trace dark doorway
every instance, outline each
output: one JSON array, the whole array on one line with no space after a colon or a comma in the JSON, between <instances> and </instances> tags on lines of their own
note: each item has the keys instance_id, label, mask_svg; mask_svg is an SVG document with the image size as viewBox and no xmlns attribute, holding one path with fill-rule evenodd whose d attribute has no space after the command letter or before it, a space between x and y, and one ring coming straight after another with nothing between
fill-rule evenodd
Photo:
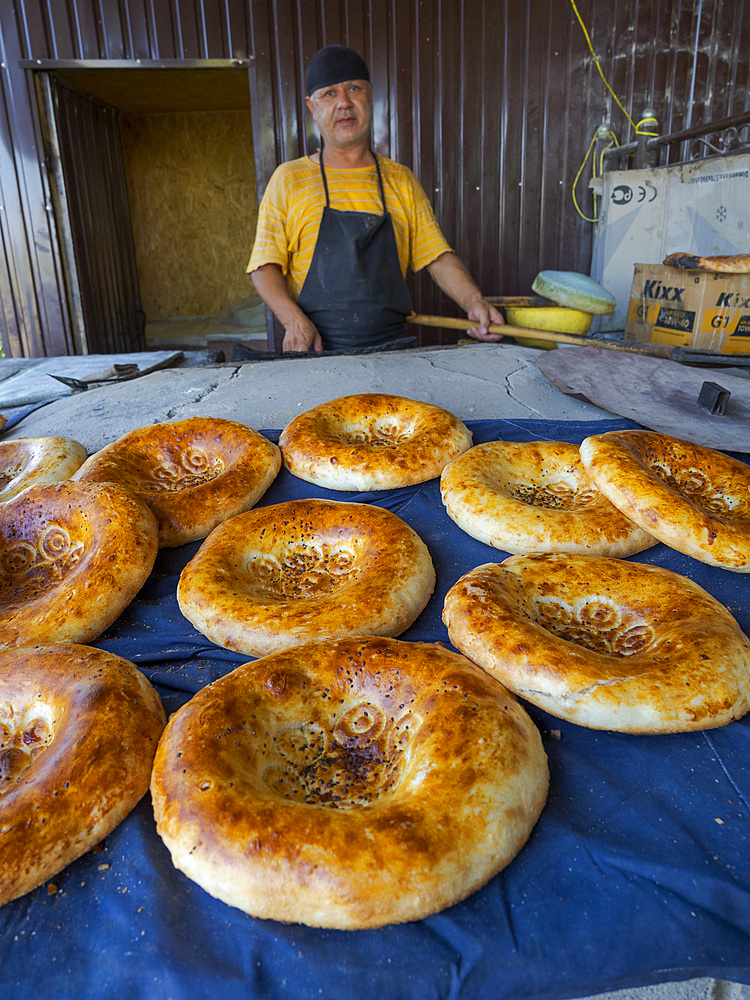
<instances>
[{"instance_id":1,"label":"dark doorway","mask_svg":"<svg viewBox=\"0 0 750 1000\"><path fill-rule=\"evenodd\" d=\"M77 350L81 353L127 352L146 349L205 347L222 338L256 341L265 348L265 313L245 272L255 231L257 204L247 61L217 60L190 64L82 63L36 67L48 167L62 249L62 258Z\"/></svg>"}]
</instances>

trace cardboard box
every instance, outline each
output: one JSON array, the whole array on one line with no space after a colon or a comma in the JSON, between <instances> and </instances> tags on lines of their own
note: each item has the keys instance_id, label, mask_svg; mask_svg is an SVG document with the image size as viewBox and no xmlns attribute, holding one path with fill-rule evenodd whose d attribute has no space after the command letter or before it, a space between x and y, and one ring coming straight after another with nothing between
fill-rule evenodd
<instances>
[{"instance_id":1,"label":"cardboard box","mask_svg":"<svg viewBox=\"0 0 750 1000\"><path fill-rule=\"evenodd\" d=\"M750 353L750 274L724 275L652 264L635 264L625 328L625 340L646 342L726 353Z\"/></svg>"},{"instance_id":2,"label":"cardboard box","mask_svg":"<svg viewBox=\"0 0 750 1000\"><path fill-rule=\"evenodd\" d=\"M750 152L727 156L710 156L698 161L640 170L607 170L595 181L601 185L598 225L595 229L590 275L613 294L617 304L613 315L595 316L591 331L622 331L625 325L634 265L640 261L662 262L669 252L678 251L706 256L749 252L750 200L748 193L750 170Z\"/></svg>"}]
</instances>

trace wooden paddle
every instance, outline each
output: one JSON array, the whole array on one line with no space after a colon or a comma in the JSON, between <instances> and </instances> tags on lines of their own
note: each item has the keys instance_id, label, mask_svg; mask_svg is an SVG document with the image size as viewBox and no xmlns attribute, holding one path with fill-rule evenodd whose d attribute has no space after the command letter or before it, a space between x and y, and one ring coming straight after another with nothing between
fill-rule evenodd
<instances>
[{"instance_id":1,"label":"wooden paddle","mask_svg":"<svg viewBox=\"0 0 750 1000\"><path fill-rule=\"evenodd\" d=\"M517 337L533 338L544 341L582 346L593 346L606 349L665 358L671 358L671 347L653 344L648 347L631 347L615 342L522 327L513 326L506 324L490 324L488 332ZM405 322L414 325L461 330L466 331L476 327L476 322L450 317L441 317L414 313L407 316Z\"/></svg>"}]
</instances>

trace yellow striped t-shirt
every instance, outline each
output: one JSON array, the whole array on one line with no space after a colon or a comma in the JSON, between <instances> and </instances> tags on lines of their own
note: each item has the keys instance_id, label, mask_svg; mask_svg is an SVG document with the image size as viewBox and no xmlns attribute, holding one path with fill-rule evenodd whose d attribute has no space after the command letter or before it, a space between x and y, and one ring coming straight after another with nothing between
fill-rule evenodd
<instances>
[{"instance_id":1,"label":"yellow striped t-shirt","mask_svg":"<svg viewBox=\"0 0 750 1000\"><path fill-rule=\"evenodd\" d=\"M273 173L260 206L255 240L247 270L251 272L268 263L280 264L292 298L298 298L312 259L325 201L325 194L319 166L307 156L280 165ZM400 265L405 277L408 266L418 272L451 248L443 236L425 192L410 169L392 160L379 155L379 160L387 209L392 219ZM383 211L375 165L357 169L325 168L331 209L347 211L362 211L380 215Z\"/></svg>"}]
</instances>

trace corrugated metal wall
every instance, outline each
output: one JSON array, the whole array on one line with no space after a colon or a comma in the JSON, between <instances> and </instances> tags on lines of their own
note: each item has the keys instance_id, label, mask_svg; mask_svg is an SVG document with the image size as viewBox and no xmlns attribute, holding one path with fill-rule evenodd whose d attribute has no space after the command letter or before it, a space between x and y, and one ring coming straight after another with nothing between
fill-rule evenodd
<instances>
[{"instance_id":1,"label":"corrugated metal wall","mask_svg":"<svg viewBox=\"0 0 750 1000\"><path fill-rule=\"evenodd\" d=\"M84 338L89 353L125 352L145 349L145 319L138 290L133 237L118 114L114 108L99 103L53 76L51 80L51 103L54 108L54 123L67 188L71 236L74 249L77 295L80 302Z\"/></svg>"},{"instance_id":2,"label":"corrugated metal wall","mask_svg":"<svg viewBox=\"0 0 750 1000\"><path fill-rule=\"evenodd\" d=\"M315 147L304 112L301 82L307 60L321 44L343 41L359 49L370 64L376 93L375 134L377 147L413 167L432 198L444 231L489 295L525 293L540 268L589 269L592 229L574 210L570 191L594 130L604 120L610 122L622 143L633 137L626 119L604 87L570 0L216 0L56 0L21 0L0 5L2 91L0 95L0 184L4 261L0 268L4 344L11 353L64 353L71 350L70 325L60 275L55 224L51 216L30 73L17 65L21 59L120 60L254 58L256 90L252 107L259 191L279 161ZM609 82L635 120L649 104L656 109L661 131L674 130L749 108L750 0L580 0L577 6ZM415 304L421 312L456 312L427 281L418 281ZM586 168L579 184L581 206L590 211Z\"/></svg>"}]
</instances>

